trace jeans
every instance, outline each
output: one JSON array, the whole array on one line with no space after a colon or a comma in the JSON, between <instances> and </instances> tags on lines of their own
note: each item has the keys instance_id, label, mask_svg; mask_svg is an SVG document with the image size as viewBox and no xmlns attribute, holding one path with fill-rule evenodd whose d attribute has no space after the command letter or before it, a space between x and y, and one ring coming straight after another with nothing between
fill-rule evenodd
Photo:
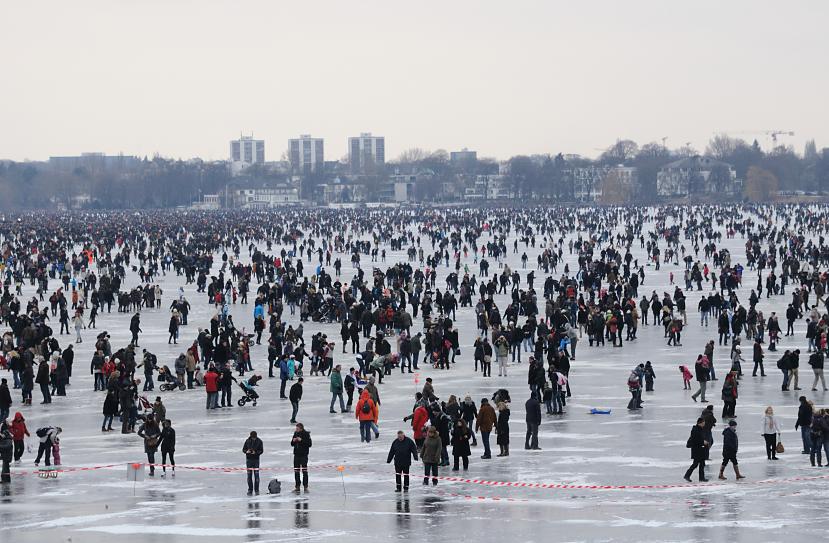
<instances>
[{"instance_id":1,"label":"jeans","mask_svg":"<svg viewBox=\"0 0 829 543\"><path fill-rule=\"evenodd\" d=\"M418 366L420 351L412 353L413 368L416 370L419 369Z\"/></svg>"},{"instance_id":2,"label":"jeans","mask_svg":"<svg viewBox=\"0 0 829 543\"><path fill-rule=\"evenodd\" d=\"M193 389L194 387L194 371L189 371L189 370L185 373L187 373L187 385L188 389ZM148 381L151 386L151 381L152 380Z\"/></svg>"},{"instance_id":3,"label":"jeans","mask_svg":"<svg viewBox=\"0 0 829 543\"><path fill-rule=\"evenodd\" d=\"M9 407L4 407L0 408L0 422L4 421L8 418L9 412L10 411Z\"/></svg>"},{"instance_id":4,"label":"jeans","mask_svg":"<svg viewBox=\"0 0 829 543\"><path fill-rule=\"evenodd\" d=\"M215 409L218 404L218 392L208 392L207 395L206 405L206 409Z\"/></svg>"},{"instance_id":5,"label":"jeans","mask_svg":"<svg viewBox=\"0 0 829 543\"><path fill-rule=\"evenodd\" d=\"M705 402L705 396L707 384L707 381L700 381L699 384L699 390L693 394L692 393L692 398L696 399L696 398L701 396L701 401Z\"/></svg>"},{"instance_id":6,"label":"jeans","mask_svg":"<svg viewBox=\"0 0 829 543\"><path fill-rule=\"evenodd\" d=\"M333 412L334 410L335 401L338 397L339 399L340 408L341 412L345 412L346 410L342 392L332 393L332 396L330 404L330 411Z\"/></svg>"},{"instance_id":7,"label":"jeans","mask_svg":"<svg viewBox=\"0 0 829 543\"><path fill-rule=\"evenodd\" d=\"M291 401L292 411L292 413L290 421L291 423L295 423L299 407L299 402Z\"/></svg>"},{"instance_id":8,"label":"jeans","mask_svg":"<svg viewBox=\"0 0 829 543\"><path fill-rule=\"evenodd\" d=\"M432 477L432 484L437 486L438 467L437 463L424 463L424 475L423 484L426 485L428 484L430 474Z\"/></svg>"},{"instance_id":9,"label":"jeans","mask_svg":"<svg viewBox=\"0 0 829 543\"><path fill-rule=\"evenodd\" d=\"M260 479L259 472L259 457L247 457L246 460L248 492L258 492Z\"/></svg>"},{"instance_id":10,"label":"jeans","mask_svg":"<svg viewBox=\"0 0 829 543\"><path fill-rule=\"evenodd\" d=\"M105 377L103 373L97 373L93 376L95 377L94 384L94 390L106 390L106 381Z\"/></svg>"},{"instance_id":11,"label":"jeans","mask_svg":"<svg viewBox=\"0 0 829 543\"><path fill-rule=\"evenodd\" d=\"M808 453L812 453L812 446L811 431L810 427L800 426L800 429L803 446L803 452Z\"/></svg>"},{"instance_id":12,"label":"jeans","mask_svg":"<svg viewBox=\"0 0 829 543\"><path fill-rule=\"evenodd\" d=\"M702 311L700 315L700 326L708 326L709 312L705 311Z\"/></svg>"},{"instance_id":13,"label":"jeans","mask_svg":"<svg viewBox=\"0 0 829 543\"><path fill-rule=\"evenodd\" d=\"M534 449L538 447L538 436L539 424L535 423L527 422L527 428L525 440L525 448L530 448Z\"/></svg>"},{"instance_id":14,"label":"jeans","mask_svg":"<svg viewBox=\"0 0 829 543\"><path fill-rule=\"evenodd\" d=\"M308 456L294 456L293 462L295 481L295 485L298 490L301 481L306 490L309 484L308 477Z\"/></svg>"},{"instance_id":15,"label":"jeans","mask_svg":"<svg viewBox=\"0 0 829 543\"><path fill-rule=\"evenodd\" d=\"M145 380L143 391L150 391L154 390L153 374L144 374Z\"/></svg>"},{"instance_id":16,"label":"jeans","mask_svg":"<svg viewBox=\"0 0 829 543\"><path fill-rule=\"evenodd\" d=\"M361 442L371 443L371 421L366 421L360 420L360 428Z\"/></svg>"},{"instance_id":17,"label":"jeans","mask_svg":"<svg viewBox=\"0 0 829 543\"><path fill-rule=\"evenodd\" d=\"M799 368L793 368L789 370L789 382L792 383L794 388L797 389L799 384L799 378L798 380L799 372Z\"/></svg>"},{"instance_id":18,"label":"jeans","mask_svg":"<svg viewBox=\"0 0 829 543\"><path fill-rule=\"evenodd\" d=\"M223 408L227 404L228 407L232 407L232 390L229 384L221 388L221 404Z\"/></svg>"},{"instance_id":19,"label":"jeans","mask_svg":"<svg viewBox=\"0 0 829 543\"><path fill-rule=\"evenodd\" d=\"M43 403L51 403L51 396L49 388L49 385L41 382L40 387L43 398Z\"/></svg>"},{"instance_id":20,"label":"jeans","mask_svg":"<svg viewBox=\"0 0 829 543\"><path fill-rule=\"evenodd\" d=\"M396 462L394 463L395 471L396 487L399 491L401 488L401 479L402 481L402 487L407 490L409 486L409 475L410 465L408 464L403 465Z\"/></svg>"},{"instance_id":21,"label":"jeans","mask_svg":"<svg viewBox=\"0 0 829 543\"><path fill-rule=\"evenodd\" d=\"M789 371L786 369L781 369L781 370L783 374L783 379L782 388L787 389L789 384Z\"/></svg>"},{"instance_id":22,"label":"jeans","mask_svg":"<svg viewBox=\"0 0 829 543\"><path fill-rule=\"evenodd\" d=\"M487 432L481 431L481 440L483 444L484 450L484 456L488 457L491 456L490 443L490 436L491 432Z\"/></svg>"},{"instance_id":23,"label":"jeans","mask_svg":"<svg viewBox=\"0 0 829 543\"><path fill-rule=\"evenodd\" d=\"M114 417L113 415L104 415L103 421L102 424L102 429L104 429L111 428Z\"/></svg>"}]
</instances>

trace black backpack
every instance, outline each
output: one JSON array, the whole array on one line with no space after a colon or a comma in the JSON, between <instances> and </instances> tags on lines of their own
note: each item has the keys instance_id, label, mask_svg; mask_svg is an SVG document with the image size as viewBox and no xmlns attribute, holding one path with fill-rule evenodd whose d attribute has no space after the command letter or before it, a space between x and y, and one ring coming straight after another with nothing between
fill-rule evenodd
<instances>
[{"instance_id":1,"label":"black backpack","mask_svg":"<svg viewBox=\"0 0 829 543\"><path fill-rule=\"evenodd\" d=\"M361 413L367 414L371 412L371 407L368 400L367 400L363 402L361 409Z\"/></svg>"},{"instance_id":2,"label":"black backpack","mask_svg":"<svg viewBox=\"0 0 829 543\"><path fill-rule=\"evenodd\" d=\"M271 494L279 494L281 491L281 482L277 479L272 479L268 484L268 493Z\"/></svg>"},{"instance_id":3,"label":"black backpack","mask_svg":"<svg viewBox=\"0 0 829 543\"><path fill-rule=\"evenodd\" d=\"M39 428L36 432L37 437L41 438L45 437L52 428L50 427L41 427L43 428Z\"/></svg>"}]
</instances>

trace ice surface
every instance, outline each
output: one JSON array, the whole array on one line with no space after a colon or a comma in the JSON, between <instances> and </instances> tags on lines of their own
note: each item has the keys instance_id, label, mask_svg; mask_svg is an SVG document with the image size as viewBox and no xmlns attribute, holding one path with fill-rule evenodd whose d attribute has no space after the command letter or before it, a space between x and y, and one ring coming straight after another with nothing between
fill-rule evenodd
<instances>
[{"instance_id":1,"label":"ice surface","mask_svg":"<svg viewBox=\"0 0 829 543\"><path fill-rule=\"evenodd\" d=\"M278 379L263 381L259 405L205 412L203 390L148 394L162 396L177 432L177 460L180 466L243 467L242 443L250 430L257 429L265 444L263 484L274 475L283 481L283 495L246 497L245 473L178 469L175 479L148 478L136 484L126 481L126 463L145 460L141 440L135 436L100 432L102 394L92 392L92 379L87 370L96 331L84 331L84 343L76 346L75 374L67 395L48 406L39 406L39 390L34 390L35 406L23 410L31 430L46 424L63 426L62 454L65 467L118 464L111 469L66 473L48 481L27 473L15 475L0 497L0 543L58 541L190 541L386 541L391 538L484 541L796 541L825 539L824 508L829 492L825 479L788 481L829 472L808 466L808 458L799 454L800 438L794 431L798 392L782 393L773 357L768 357L767 378L743 378L737 409L741 466L748 479L736 485L731 471L726 483L655 490L533 489L442 481L437 487L422 487L415 476L409 495L395 495L392 470L384 461L396 429L410 429L401 419L410 412L413 394L430 375L440 397L472 395L476 402L501 387L510 388L514 403L511 430L511 457L480 461L481 447L473 448L469 479L591 485L642 485L683 484L682 473L690 461L685 439L701 408L683 388L677 364L691 365L707 340L715 337L716 323L701 330L696 309L699 292L688 293L689 326L683 332L683 348L666 347L660 327L640 326L640 338L621 349L588 347L587 340L580 342L571 373L573 396L563 417L545 417L540 434L541 452L524 452L523 403L527 396L526 363L510 367L509 377L484 379L472 371L472 344L476 335L473 309L459 309L457 319L463 353L449 372L420 368L420 386L408 375L393 374L381 385L380 440L361 445L354 414L328 415L328 380L309 376L299 416L313 436L311 493L295 496L292 492L289 404L278 399ZM190 285L184 288L193 308L178 346L167 345L167 309L142 311L142 344L168 365L195 338L196 326L206 326L214 308ZM645 393L645 410L628 413L626 378L633 365L651 359L657 375L655 393ZM777 464L766 462L759 430L763 407L774 404L781 420L787 452ZM639 293L674 291L667 278L671 270L680 281L683 267L664 264L659 272L650 267ZM98 329L111 331L114 349L127 344L129 314L101 314ZM252 304L231 306L236 325L252 328ZM169 275L161 279L165 309L184 278ZM339 344L339 326L305 323L305 338L322 329ZM805 347L805 321L798 321L794 338L783 338L782 347ZM790 295L761 300L760 310L783 312ZM744 239L723 239L735 262L744 261ZM266 348L258 346L252 353L257 372L267 375ZM807 391L812 377L806 365L804 393L818 404L825 404L825 394ZM757 274L746 269L741 299L746 300ZM718 370L724 370L729 349L718 347L714 358ZM15 472L32 472L33 454L27 453ZM519 259L523 246L505 261L524 276ZM715 467L722 443L717 425L712 460ZM613 408L612 415L589 415L591 407ZM354 357L337 353L336 361L348 369ZM387 264L406 259L403 252L389 252ZM448 268L440 267L437 284L442 291ZM719 388L709 395L720 415ZM634 242L632 253L643 262L644 251ZM565 250L565 261L575 270L575 257ZM502 311L509 302L504 294L496 297ZM22 300L32 297L34 288L26 284ZM138 277L130 271L126 286L137 284ZM531 264L539 249L526 248ZM16 390L12 412L20 409ZM536 270L536 288L545 278ZM352 270L346 265L343 277L350 279ZM298 325L286 310L285 320ZM347 468L341 476L333 465Z\"/></svg>"}]
</instances>

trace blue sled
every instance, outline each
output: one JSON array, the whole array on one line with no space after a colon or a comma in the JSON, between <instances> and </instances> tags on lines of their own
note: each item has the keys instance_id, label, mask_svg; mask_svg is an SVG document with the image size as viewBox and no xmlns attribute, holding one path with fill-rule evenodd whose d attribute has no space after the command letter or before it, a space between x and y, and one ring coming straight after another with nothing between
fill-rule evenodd
<instances>
[{"instance_id":1,"label":"blue sled","mask_svg":"<svg viewBox=\"0 0 829 543\"><path fill-rule=\"evenodd\" d=\"M609 409L602 409L592 408L589 413L595 415L599 414L603 415L607 415L611 414L611 410Z\"/></svg>"}]
</instances>

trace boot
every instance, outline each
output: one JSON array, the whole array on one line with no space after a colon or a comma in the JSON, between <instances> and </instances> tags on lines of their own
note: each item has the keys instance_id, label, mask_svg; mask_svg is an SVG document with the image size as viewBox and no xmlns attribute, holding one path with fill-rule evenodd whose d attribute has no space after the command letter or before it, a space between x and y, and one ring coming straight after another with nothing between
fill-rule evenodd
<instances>
[{"instance_id":1,"label":"boot","mask_svg":"<svg viewBox=\"0 0 829 543\"><path fill-rule=\"evenodd\" d=\"M737 480L747 478L744 476L742 476L737 465L735 465L733 466L736 477Z\"/></svg>"},{"instance_id":2,"label":"boot","mask_svg":"<svg viewBox=\"0 0 829 543\"><path fill-rule=\"evenodd\" d=\"M501 457L505 456L504 451L504 446L499 444L500 452L497 456L497 457Z\"/></svg>"},{"instance_id":3,"label":"boot","mask_svg":"<svg viewBox=\"0 0 829 543\"><path fill-rule=\"evenodd\" d=\"M724 476L724 472L725 466L721 466L718 477L719 480L724 480L728 479Z\"/></svg>"},{"instance_id":4,"label":"boot","mask_svg":"<svg viewBox=\"0 0 829 543\"><path fill-rule=\"evenodd\" d=\"M504 452L503 456L509 456L509 445L504 445Z\"/></svg>"}]
</instances>

